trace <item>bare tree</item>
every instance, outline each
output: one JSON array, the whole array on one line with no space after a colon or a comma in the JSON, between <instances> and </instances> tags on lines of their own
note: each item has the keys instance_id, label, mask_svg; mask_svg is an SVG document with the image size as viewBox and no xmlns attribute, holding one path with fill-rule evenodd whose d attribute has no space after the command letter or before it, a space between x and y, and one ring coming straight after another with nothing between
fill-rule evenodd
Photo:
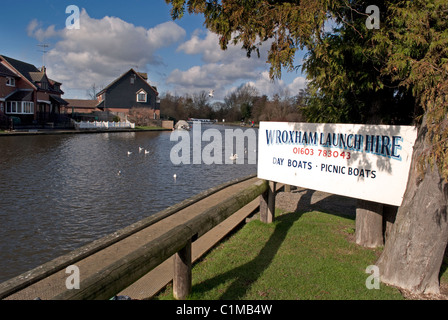
<instances>
[{"instance_id":1,"label":"bare tree","mask_svg":"<svg viewBox=\"0 0 448 320\"><path fill-rule=\"evenodd\" d=\"M86 92L87 97L92 100L96 100L97 99L97 95L102 89L102 87L98 87L95 83L93 83L90 88L87 89Z\"/></svg>"}]
</instances>

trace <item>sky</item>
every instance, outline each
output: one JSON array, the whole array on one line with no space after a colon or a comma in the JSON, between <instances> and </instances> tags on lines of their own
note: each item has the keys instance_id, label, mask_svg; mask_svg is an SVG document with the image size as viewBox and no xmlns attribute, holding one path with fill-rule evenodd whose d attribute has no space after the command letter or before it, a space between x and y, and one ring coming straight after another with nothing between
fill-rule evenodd
<instances>
[{"instance_id":1,"label":"sky","mask_svg":"<svg viewBox=\"0 0 448 320\"><path fill-rule=\"evenodd\" d=\"M49 78L62 83L63 97L69 99L88 99L87 91L94 85L98 88L104 87L131 68L148 74L148 82L157 88L160 95L167 93L182 95L214 90L214 99L218 101L240 86L246 84L250 84L256 87L260 93L271 97L276 93L288 92L293 97L306 85L305 75L295 71L290 73L283 72L282 79L273 82L268 78L269 66L266 62L269 43L262 47L260 59L256 55L248 59L245 52L240 45L230 47L224 51L220 49L217 36L205 28L203 15L185 15L182 19L173 21L170 15L170 6L163 0L128 0L124 1L74 0L29 0L25 1L9 0L0 0L1 15L0 24L0 54L32 64L39 68L45 64ZM75 5L79 10L79 29L71 27L74 23L72 10L66 10L71 5ZM303 58L303 51L296 55L295 64L300 65Z\"/></svg>"}]
</instances>

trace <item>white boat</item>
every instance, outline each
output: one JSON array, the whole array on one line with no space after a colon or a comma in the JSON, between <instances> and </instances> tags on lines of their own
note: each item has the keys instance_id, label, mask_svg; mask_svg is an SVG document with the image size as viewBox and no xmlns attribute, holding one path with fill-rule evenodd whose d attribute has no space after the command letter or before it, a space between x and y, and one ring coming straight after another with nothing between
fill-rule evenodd
<instances>
[{"instance_id":1,"label":"white boat","mask_svg":"<svg viewBox=\"0 0 448 320\"><path fill-rule=\"evenodd\" d=\"M191 130L190 129L190 126L187 121L181 120L179 121L178 121L174 127L174 130L187 131Z\"/></svg>"},{"instance_id":2,"label":"white boat","mask_svg":"<svg viewBox=\"0 0 448 320\"><path fill-rule=\"evenodd\" d=\"M196 123L207 124L213 124L217 121L209 119L206 119L191 118L187 121L192 124Z\"/></svg>"}]
</instances>

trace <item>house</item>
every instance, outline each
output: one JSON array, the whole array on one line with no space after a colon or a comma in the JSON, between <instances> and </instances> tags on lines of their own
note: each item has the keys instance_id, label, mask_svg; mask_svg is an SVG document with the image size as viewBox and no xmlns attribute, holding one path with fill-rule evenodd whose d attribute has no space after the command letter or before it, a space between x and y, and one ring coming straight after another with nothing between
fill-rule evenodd
<instances>
[{"instance_id":1,"label":"house","mask_svg":"<svg viewBox=\"0 0 448 320\"><path fill-rule=\"evenodd\" d=\"M95 100L71 99L64 99L67 101L68 105L64 106L64 112L67 114L71 114L82 113L80 114L92 113L98 110L97 106L99 101Z\"/></svg>"},{"instance_id":2,"label":"house","mask_svg":"<svg viewBox=\"0 0 448 320\"><path fill-rule=\"evenodd\" d=\"M61 107L69 104L60 96L64 93L61 89L61 83L48 78L45 67L38 69L34 65L8 57L0 55L0 112L10 118L14 117L19 123L25 125L36 124L57 123L61 121L60 113Z\"/></svg>"},{"instance_id":3,"label":"house","mask_svg":"<svg viewBox=\"0 0 448 320\"><path fill-rule=\"evenodd\" d=\"M147 112L150 115L151 119L160 119L160 101L159 101L157 89L149 84L147 74L137 72L133 69L131 69L119 77L97 94L98 106L96 107L102 110L110 112L120 116L126 116L130 114L133 109Z\"/></svg>"}]
</instances>

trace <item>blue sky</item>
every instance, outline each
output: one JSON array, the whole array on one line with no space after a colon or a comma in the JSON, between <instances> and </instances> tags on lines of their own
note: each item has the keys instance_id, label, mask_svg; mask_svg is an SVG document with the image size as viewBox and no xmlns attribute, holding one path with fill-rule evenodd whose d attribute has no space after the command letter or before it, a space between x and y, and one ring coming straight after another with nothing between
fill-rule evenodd
<instances>
[{"instance_id":1,"label":"blue sky","mask_svg":"<svg viewBox=\"0 0 448 320\"><path fill-rule=\"evenodd\" d=\"M269 66L266 62L268 44L262 51L261 58L247 58L245 52L238 46L222 51L219 47L216 36L208 31L203 25L203 17L199 15L186 15L180 20L172 21L170 14L170 6L163 0L129 0L125 1L71 0L34 0L22 1L0 0L2 17L0 24L1 54L39 66L43 63L42 43L48 45L45 61L49 77L63 83L64 97L85 99L87 90L94 84L98 87L103 87L131 68L148 73L148 81L157 87L160 94L168 92L180 95L197 93L203 91L215 90L215 99L222 99L230 92L242 84L249 83L256 87L260 93L269 95L287 91L294 96L305 84L304 76L299 73L284 73L281 81L270 82L268 75ZM75 5L80 9L79 29L66 29L66 21L70 14L65 11L69 5ZM297 54L296 63L300 65L303 54Z\"/></svg>"}]
</instances>

